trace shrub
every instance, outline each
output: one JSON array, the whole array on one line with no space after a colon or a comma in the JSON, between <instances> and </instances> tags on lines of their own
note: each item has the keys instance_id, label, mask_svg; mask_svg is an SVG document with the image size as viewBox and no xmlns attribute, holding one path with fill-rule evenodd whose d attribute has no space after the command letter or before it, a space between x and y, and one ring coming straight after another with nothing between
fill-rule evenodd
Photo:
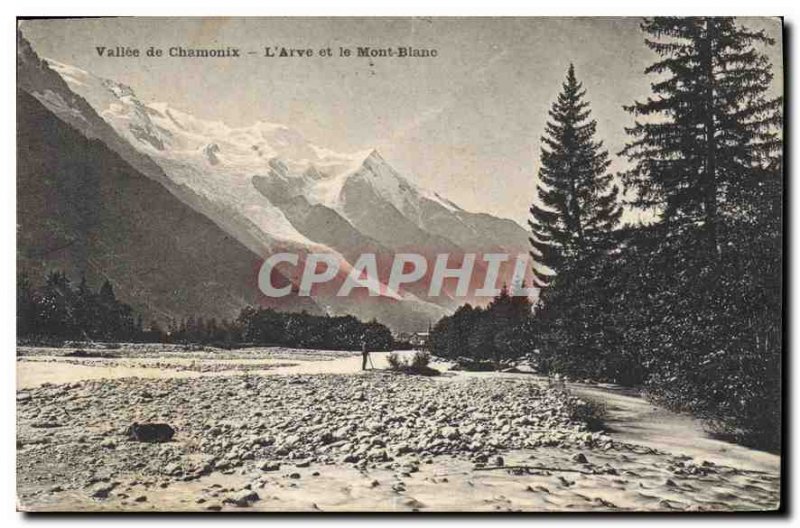
<instances>
[{"instance_id":1,"label":"shrub","mask_svg":"<svg viewBox=\"0 0 800 528\"><path fill-rule=\"evenodd\" d=\"M387 359L391 370L408 374L414 374L430 376L440 375L439 371L428 366L431 358L430 353L426 351L417 351L411 358L407 360L400 357L399 354L393 352L388 355Z\"/></svg>"},{"instance_id":2,"label":"shrub","mask_svg":"<svg viewBox=\"0 0 800 528\"><path fill-rule=\"evenodd\" d=\"M400 356L396 352L392 352L388 354L387 359L391 370L400 370L404 363Z\"/></svg>"},{"instance_id":3,"label":"shrub","mask_svg":"<svg viewBox=\"0 0 800 528\"><path fill-rule=\"evenodd\" d=\"M429 352L425 351L416 351L411 359L410 366L413 369L417 370L427 368L431 360L431 356Z\"/></svg>"},{"instance_id":4,"label":"shrub","mask_svg":"<svg viewBox=\"0 0 800 528\"><path fill-rule=\"evenodd\" d=\"M571 419L586 424L588 430L593 431L600 431L604 429L606 418L607 420L607 407L603 403L588 399L570 397L567 402L569 414Z\"/></svg>"}]
</instances>

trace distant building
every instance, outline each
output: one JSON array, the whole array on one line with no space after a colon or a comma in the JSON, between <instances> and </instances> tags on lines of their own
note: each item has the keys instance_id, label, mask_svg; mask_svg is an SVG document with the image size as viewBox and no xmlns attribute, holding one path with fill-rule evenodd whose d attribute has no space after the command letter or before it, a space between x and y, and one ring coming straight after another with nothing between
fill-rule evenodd
<instances>
[{"instance_id":1,"label":"distant building","mask_svg":"<svg viewBox=\"0 0 800 528\"><path fill-rule=\"evenodd\" d=\"M430 334L430 332L401 332L396 335L396 340L402 342L406 342L410 343L413 347L418 348L425 348L427 344Z\"/></svg>"}]
</instances>

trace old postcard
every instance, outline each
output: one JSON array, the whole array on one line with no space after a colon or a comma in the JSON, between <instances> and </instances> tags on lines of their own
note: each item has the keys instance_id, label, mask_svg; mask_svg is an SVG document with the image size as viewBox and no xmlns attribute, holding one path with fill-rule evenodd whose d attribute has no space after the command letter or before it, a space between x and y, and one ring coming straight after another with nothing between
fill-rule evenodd
<instances>
[{"instance_id":1,"label":"old postcard","mask_svg":"<svg viewBox=\"0 0 800 528\"><path fill-rule=\"evenodd\" d=\"M128 18L19 19L17 23L17 505L24 512L138 512L698 512L773 511L781 508L783 297L783 26L780 18Z\"/></svg>"}]
</instances>

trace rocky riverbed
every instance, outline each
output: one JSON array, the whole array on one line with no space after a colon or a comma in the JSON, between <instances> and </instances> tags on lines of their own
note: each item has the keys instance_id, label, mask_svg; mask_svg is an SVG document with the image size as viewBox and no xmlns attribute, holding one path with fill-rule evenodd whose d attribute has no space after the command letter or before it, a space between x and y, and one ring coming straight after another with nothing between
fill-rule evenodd
<instances>
[{"instance_id":1,"label":"rocky riverbed","mask_svg":"<svg viewBox=\"0 0 800 528\"><path fill-rule=\"evenodd\" d=\"M267 362L261 361L239 362L232 360L210 360L206 359L182 361L178 360L164 361L153 359L136 360L127 358L121 359L114 359L112 364L109 358L75 357L57 356L59 357L28 357L18 360L33 363L50 363L60 365L72 365L84 367L113 368L171 370L182 372L212 373L238 371L263 371L271 369L289 367L297 365L298 363L274 360Z\"/></svg>"},{"instance_id":2,"label":"rocky riverbed","mask_svg":"<svg viewBox=\"0 0 800 528\"><path fill-rule=\"evenodd\" d=\"M27 510L117 509L216 510L586 510L714 510L771 508L777 505L779 482L777 475L725 466L614 440L612 435L588 429L586 403L566 391L532 378L474 377L454 374L431 378L376 371L359 374L270 375L241 374L162 379L126 378L43 385L18 390L17 476L20 508ZM125 433L132 423L167 423L175 432L173 440L162 444L137 441Z\"/></svg>"},{"instance_id":3,"label":"rocky riverbed","mask_svg":"<svg viewBox=\"0 0 800 528\"><path fill-rule=\"evenodd\" d=\"M165 361L172 360L214 361L225 360L238 360L242 361L269 360L314 361L332 360L352 356L352 351L297 349L281 347L254 347L234 349L223 349L207 346L142 343L129 343L117 344L80 342L66 344L61 347L33 346L17 346L17 358L27 360L38 358L62 358L75 357L117 359L134 358L140 360L148 359Z\"/></svg>"}]
</instances>

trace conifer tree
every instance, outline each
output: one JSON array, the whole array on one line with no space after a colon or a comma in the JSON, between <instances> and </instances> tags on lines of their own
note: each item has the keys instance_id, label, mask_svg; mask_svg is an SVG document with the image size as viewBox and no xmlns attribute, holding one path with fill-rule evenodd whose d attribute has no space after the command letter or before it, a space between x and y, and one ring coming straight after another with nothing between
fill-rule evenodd
<instances>
[{"instance_id":1,"label":"conifer tree","mask_svg":"<svg viewBox=\"0 0 800 528\"><path fill-rule=\"evenodd\" d=\"M95 296L89 287L84 273L82 274L80 283L75 294L75 318L76 330L80 337L85 339L90 338L96 334L95 328L99 317Z\"/></svg>"},{"instance_id":2,"label":"conifer tree","mask_svg":"<svg viewBox=\"0 0 800 528\"><path fill-rule=\"evenodd\" d=\"M24 336L34 332L39 325L38 310L40 302L28 274L23 271L18 274L17 283L17 332L18 336Z\"/></svg>"},{"instance_id":3,"label":"conifer tree","mask_svg":"<svg viewBox=\"0 0 800 528\"><path fill-rule=\"evenodd\" d=\"M658 79L651 85L654 96L625 108L636 117L636 125L626 130L633 139L622 152L635 165L622 176L626 186L635 192L634 206L657 209L666 225L691 223L704 226L710 247L718 253L719 229L726 215L730 217L754 214L750 206L759 201L753 199L763 187L760 180L768 173L760 169L770 166L781 149L781 141L775 130L781 123L781 98L768 98L767 91L773 76L770 62L753 45L774 43L761 31L753 31L737 25L733 18L708 18L659 17L645 20L641 29L647 34L646 45L661 57L644 72L657 75Z\"/></svg>"},{"instance_id":4,"label":"conifer tree","mask_svg":"<svg viewBox=\"0 0 800 528\"><path fill-rule=\"evenodd\" d=\"M525 319L531 315L531 310L532 306L529 298L521 295L512 295L510 289L504 283L499 292L486 307L486 310L494 320L502 326L508 326Z\"/></svg>"},{"instance_id":5,"label":"conifer tree","mask_svg":"<svg viewBox=\"0 0 800 528\"><path fill-rule=\"evenodd\" d=\"M585 99L586 91L576 77L573 65L570 65L561 93L549 112L550 119L547 123L541 151L537 199L530 208L531 218L529 222L532 232L531 242L534 261L549 268L550 272L534 268L535 286L545 287L562 265L602 246L606 239L605 234L616 226L622 213L618 200L619 190L608 171L610 161L601 141L595 141L596 121L592 119L589 104Z\"/></svg>"}]
</instances>

